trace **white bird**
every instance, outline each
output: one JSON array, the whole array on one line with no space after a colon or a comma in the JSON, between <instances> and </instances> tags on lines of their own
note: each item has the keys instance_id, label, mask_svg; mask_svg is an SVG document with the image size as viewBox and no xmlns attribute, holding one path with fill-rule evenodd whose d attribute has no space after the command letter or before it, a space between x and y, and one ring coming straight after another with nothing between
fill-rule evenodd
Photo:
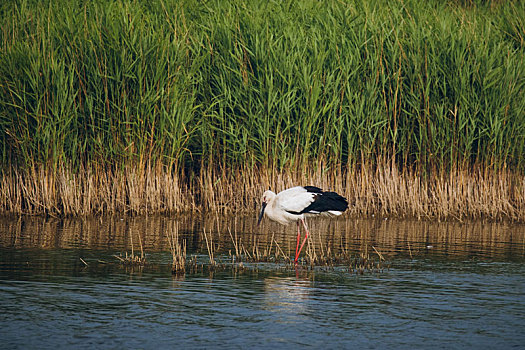
<instances>
[{"instance_id":1,"label":"white bird","mask_svg":"<svg viewBox=\"0 0 525 350\"><path fill-rule=\"evenodd\" d=\"M270 190L265 191L262 197L262 206L258 220L259 225L265 213L269 219L285 225L295 221L297 224L297 241L295 259L296 265L301 251L308 237L309 233L305 220L306 216L316 216L321 214L336 215L341 215L348 207L348 203L346 199L340 195L334 192L325 192L320 188L312 186L296 186L283 191L276 194ZM305 231L305 237L299 249L300 235L301 237L299 221L303 224Z\"/></svg>"}]
</instances>

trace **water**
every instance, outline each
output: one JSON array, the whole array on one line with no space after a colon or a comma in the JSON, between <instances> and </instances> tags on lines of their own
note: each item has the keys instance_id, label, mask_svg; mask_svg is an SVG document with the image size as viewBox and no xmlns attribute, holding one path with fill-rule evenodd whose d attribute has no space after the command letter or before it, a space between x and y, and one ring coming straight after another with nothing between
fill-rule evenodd
<instances>
[{"instance_id":1,"label":"water","mask_svg":"<svg viewBox=\"0 0 525 350\"><path fill-rule=\"evenodd\" d=\"M208 258L203 232L208 232L218 260L231 261L232 236L242 237L242 242L250 251L255 243L263 251L272 242L291 255L295 247L295 228L269 224L256 228L253 217L229 218L112 218L68 220L32 218L0 220L0 336L4 349L95 348L286 348L297 346L316 348L525 348L525 231L524 226L500 223L434 223L411 221L341 219L311 223L312 241L321 252L321 243L335 251L369 252L376 257L372 245L386 257L391 267L380 272L354 273L346 266L295 269L283 263L247 263L243 269L226 268L211 270L205 264ZM179 276L171 276L171 256L166 236L176 229L188 243L188 256L196 256L202 269ZM132 240L135 254L140 254L140 244L149 263L143 267L122 265L113 255L130 253Z\"/></svg>"}]
</instances>

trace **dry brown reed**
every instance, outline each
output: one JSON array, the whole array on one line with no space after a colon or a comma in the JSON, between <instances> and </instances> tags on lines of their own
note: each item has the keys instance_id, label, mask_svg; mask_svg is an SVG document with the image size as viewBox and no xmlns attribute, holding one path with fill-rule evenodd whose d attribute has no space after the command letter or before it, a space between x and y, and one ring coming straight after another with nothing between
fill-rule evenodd
<instances>
[{"instance_id":1,"label":"dry brown reed","mask_svg":"<svg viewBox=\"0 0 525 350\"><path fill-rule=\"evenodd\" d=\"M128 251L127 253L126 251L124 255L114 255L115 259L116 258L122 263L126 265L144 266L146 263L145 257L141 256L135 255L132 253L128 255Z\"/></svg>"},{"instance_id":2,"label":"dry brown reed","mask_svg":"<svg viewBox=\"0 0 525 350\"><path fill-rule=\"evenodd\" d=\"M243 263L264 263L268 262L282 264L291 268L304 267L311 269L318 267L325 267L332 268L344 266L348 267L349 271L361 274L368 272L381 272L384 268L389 266L389 264L381 252L372 245L372 249L376 252L378 259L372 259L368 253L368 244L356 251L352 251L345 244L341 235L335 242L332 236L323 234L319 231L315 234L309 236L305 249L305 254L300 257L298 265L293 262L289 246L287 254L282 249L275 237L275 232L269 234L265 237L250 236L251 240L251 247L247 249L240 234L234 229L233 234L230 227L227 228L233 247L233 252L229 250L232 266L244 267ZM210 240L205 232L206 246L209 247ZM214 254L208 248L208 253L212 262ZM296 236L291 237L293 240Z\"/></svg>"},{"instance_id":3,"label":"dry brown reed","mask_svg":"<svg viewBox=\"0 0 525 350\"><path fill-rule=\"evenodd\" d=\"M121 213L141 214L150 213L176 213L192 211L223 213L253 212L257 210L261 193L268 188L278 191L294 185L314 185L339 192L351 201L349 213L354 216L368 216L372 215L442 219L487 218L497 220L525 221L525 177L510 170L490 171L481 169L469 170L457 170L445 173L436 172L435 176L426 178L413 171L401 171L393 164L377 167L361 165L346 170L336 169L324 169L322 164L317 164L309 170L280 172L270 169L215 170L209 167L191 181L161 165L138 168L130 167L117 172L98 169L82 169L76 172L66 169L49 170L40 168L24 173L11 170L3 173L0 183L0 211L6 213L60 216Z\"/></svg>"},{"instance_id":4,"label":"dry brown reed","mask_svg":"<svg viewBox=\"0 0 525 350\"><path fill-rule=\"evenodd\" d=\"M281 262L290 263L291 259L290 256L284 253L276 239L274 234L272 234L270 239L263 242L256 237L253 237L251 244L251 248L247 249L243 242L241 235L237 235L237 229L233 235L229 227L228 230L233 246L234 250L233 254L230 249L229 255L232 257L232 263L239 263L242 267L243 262Z\"/></svg>"},{"instance_id":5,"label":"dry brown reed","mask_svg":"<svg viewBox=\"0 0 525 350\"><path fill-rule=\"evenodd\" d=\"M172 274L182 274L185 272L186 264L186 240L183 240L181 244L179 234L179 230L178 221L173 225L174 227L167 233L167 237L172 257Z\"/></svg>"},{"instance_id":6,"label":"dry brown reed","mask_svg":"<svg viewBox=\"0 0 525 350\"><path fill-rule=\"evenodd\" d=\"M334 268L337 266L346 266L351 273L362 274L369 272L381 272L391 264L387 260L373 245L372 248L377 255L377 259L372 258L368 251L368 244L366 244L358 250L350 251L344 244L342 238L339 241L339 246L328 237L318 234L309 236L304 257L300 257L299 264L312 269L319 266L323 267Z\"/></svg>"},{"instance_id":7,"label":"dry brown reed","mask_svg":"<svg viewBox=\"0 0 525 350\"><path fill-rule=\"evenodd\" d=\"M140 251L140 255L135 255L134 248L133 236L133 232L130 231L129 234L131 250L131 254L130 252L129 256L127 250L124 255L114 255L120 262L126 265L137 266L143 266L147 264L146 256L145 256L143 243L142 242L142 238L139 232L138 237Z\"/></svg>"},{"instance_id":8,"label":"dry brown reed","mask_svg":"<svg viewBox=\"0 0 525 350\"><path fill-rule=\"evenodd\" d=\"M206 246L208 254L210 265L212 267L217 265L217 263L215 259L213 239L213 236L210 231L208 234L204 228L203 230L203 234L205 238Z\"/></svg>"}]
</instances>

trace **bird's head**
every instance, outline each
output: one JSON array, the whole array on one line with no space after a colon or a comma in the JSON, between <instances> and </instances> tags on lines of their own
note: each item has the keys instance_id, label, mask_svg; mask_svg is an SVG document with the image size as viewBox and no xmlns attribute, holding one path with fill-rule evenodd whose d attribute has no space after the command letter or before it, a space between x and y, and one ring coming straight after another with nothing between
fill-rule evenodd
<instances>
[{"instance_id":1,"label":"bird's head","mask_svg":"<svg viewBox=\"0 0 525 350\"><path fill-rule=\"evenodd\" d=\"M268 190L264 192L262 198L262 207L259 216L257 225L258 224L259 225L264 215L265 209L268 203L274 199L276 195L275 193L270 190Z\"/></svg>"}]
</instances>

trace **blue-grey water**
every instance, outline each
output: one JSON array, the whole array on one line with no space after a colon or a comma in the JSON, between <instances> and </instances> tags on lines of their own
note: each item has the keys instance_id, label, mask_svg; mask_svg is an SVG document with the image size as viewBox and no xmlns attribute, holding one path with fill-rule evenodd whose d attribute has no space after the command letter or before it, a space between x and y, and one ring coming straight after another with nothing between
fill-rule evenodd
<instances>
[{"instance_id":1,"label":"blue-grey water","mask_svg":"<svg viewBox=\"0 0 525 350\"><path fill-rule=\"evenodd\" d=\"M525 226L497 223L434 223L410 221L341 219L311 224L313 244L316 236L325 246L357 253L366 251L372 258L379 258L372 246L382 253L389 265L382 270L358 274L346 265L310 268L304 265L295 268L285 263L246 263L243 268L209 268L207 251L202 232L210 232L217 260L231 261L233 234L244 239L245 245L251 249L255 241L262 249L277 241L282 250L293 255L295 227L267 225L257 228L253 218L242 218L231 221L208 221L198 218L158 218L106 218L75 220L27 218L4 218L0 220L0 336L2 349L41 349L72 348L76 349L169 348L286 348L290 347L399 349L414 348L525 348ZM171 255L166 237L175 228L188 243L188 259L195 256L198 268L183 275L171 275ZM132 240L135 254L140 254L140 244L148 262L145 266L126 266L113 256L131 252Z\"/></svg>"}]
</instances>

